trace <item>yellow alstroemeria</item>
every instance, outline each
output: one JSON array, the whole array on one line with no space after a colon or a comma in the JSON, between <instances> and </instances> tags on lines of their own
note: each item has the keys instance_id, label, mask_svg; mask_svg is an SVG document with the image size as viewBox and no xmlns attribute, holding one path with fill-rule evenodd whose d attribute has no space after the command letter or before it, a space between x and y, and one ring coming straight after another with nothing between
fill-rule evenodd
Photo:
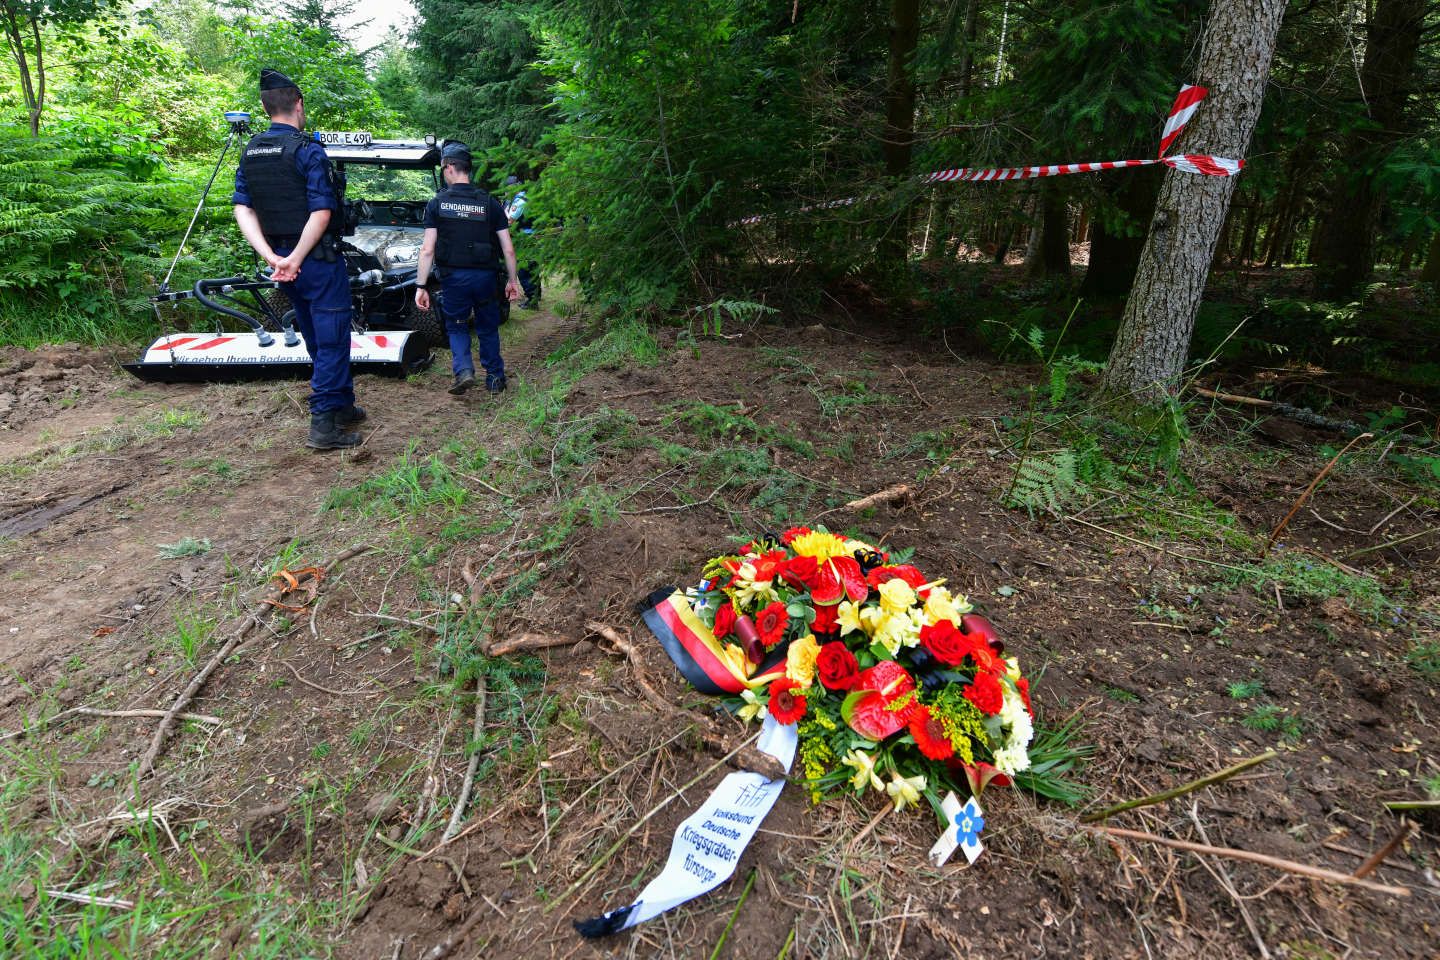
<instances>
[{"instance_id":1,"label":"yellow alstroemeria","mask_svg":"<svg viewBox=\"0 0 1440 960\"><path fill-rule=\"evenodd\" d=\"M807 634L803 637L792 642L787 651L786 677L805 687L811 686L815 678L817 657L820 651L820 646L812 634Z\"/></svg>"},{"instance_id":2,"label":"yellow alstroemeria","mask_svg":"<svg viewBox=\"0 0 1440 960\"><path fill-rule=\"evenodd\" d=\"M834 534L814 531L794 537L790 546L796 555L814 557L820 561L839 556L848 556L850 552L846 540Z\"/></svg>"},{"instance_id":3,"label":"yellow alstroemeria","mask_svg":"<svg viewBox=\"0 0 1440 960\"><path fill-rule=\"evenodd\" d=\"M900 776L899 771L892 773L892 780L885 788L895 804L895 810L898 812L911 805L918 805L921 796L921 792L925 789L927 781L923 774L907 778Z\"/></svg>"},{"instance_id":4,"label":"yellow alstroemeria","mask_svg":"<svg viewBox=\"0 0 1440 960\"><path fill-rule=\"evenodd\" d=\"M883 645L892 657L897 655L901 647L914 647L919 641L919 632L924 623L924 616L921 611L912 609L904 612L890 613L879 611L871 635L873 640Z\"/></svg>"},{"instance_id":5,"label":"yellow alstroemeria","mask_svg":"<svg viewBox=\"0 0 1440 960\"><path fill-rule=\"evenodd\" d=\"M771 580L758 581L754 580L756 570L753 564L746 563L741 566L737 574L735 599L740 608L754 608L780 599Z\"/></svg>"},{"instance_id":6,"label":"yellow alstroemeria","mask_svg":"<svg viewBox=\"0 0 1440 960\"><path fill-rule=\"evenodd\" d=\"M745 704L739 708L738 715L742 721L748 723L760 716L766 711L766 704L758 702L756 695L752 689L746 688L740 693Z\"/></svg>"},{"instance_id":7,"label":"yellow alstroemeria","mask_svg":"<svg viewBox=\"0 0 1440 960\"><path fill-rule=\"evenodd\" d=\"M881 607L888 612L899 613L907 610L915 604L917 598L914 590L906 581L897 577L889 580L879 586L879 590Z\"/></svg>"},{"instance_id":8,"label":"yellow alstroemeria","mask_svg":"<svg viewBox=\"0 0 1440 960\"><path fill-rule=\"evenodd\" d=\"M843 764L850 766L857 771L849 780L857 793L863 792L867 784L877 791L882 791L886 788L875 771L875 759L873 755L864 751L852 749L842 760Z\"/></svg>"},{"instance_id":9,"label":"yellow alstroemeria","mask_svg":"<svg viewBox=\"0 0 1440 960\"><path fill-rule=\"evenodd\" d=\"M846 600L839 603L837 611L837 620L842 636L847 635L857 630L862 630L863 626L860 618L862 609L855 603Z\"/></svg>"}]
</instances>

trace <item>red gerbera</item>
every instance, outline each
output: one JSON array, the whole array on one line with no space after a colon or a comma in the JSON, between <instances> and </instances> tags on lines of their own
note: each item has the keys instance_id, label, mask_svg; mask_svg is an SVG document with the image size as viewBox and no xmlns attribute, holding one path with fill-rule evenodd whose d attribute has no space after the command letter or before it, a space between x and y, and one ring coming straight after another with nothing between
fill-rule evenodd
<instances>
[{"instance_id":1,"label":"red gerbera","mask_svg":"<svg viewBox=\"0 0 1440 960\"><path fill-rule=\"evenodd\" d=\"M972 683L964 688L963 695L986 715L996 715L1003 705L1003 691L999 681L993 675L982 670L975 677Z\"/></svg>"},{"instance_id":2,"label":"red gerbera","mask_svg":"<svg viewBox=\"0 0 1440 960\"><path fill-rule=\"evenodd\" d=\"M973 633L966 637L971 641L967 652L982 674L1004 675L1007 671L1008 667L1004 660L996 655L990 645Z\"/></svg>"},{"instance_id":3,"label":"red gerbera","mask_svg":"<svg viewBox=\"0 0 1440 960\"><path fill-rule=\"evenodd\" d=\"M924 705L917 705L912 710L908 725L909 730L922 754L931 760L945 760L954 754L954 747L939 720Z\"/></svg>"},{"instance_id":4,"label":"red gerbera","mask_svg":"<svg viewBox=\"0 0 1440 960\"><path fill-rule=\"evenodd\" d=\"M717 639L723 639L729 636L733 631L737 615L733 605L727 598L717 609L712 632Z\"/></svg>"},{"instance_id":5,"label":"red gerbera","mask_svg":"<svg viewBox=\"0 0 1440 960\"><path fill-rule=\"evenodd\" d=\"M1016 688L1028 713L1033 717L1034 713L1031 705L1028 678L1021 677L1015 681Z\"/></svg>"},{"instance_id":6,"label":"red gerbera","mask_svg":"<svg viewBox=\"0 0 1440 960\"><path fill-rule=\"evenodd\" d=\"M784 604L779 601L775 601L766 606L755 618L756 628L762 642L767 649L775 647L783 640L786 629L789 623L789 617Z\"/></svg>"},{"instance_id":7,"label":"red gerbera","mask_svg":"<svg viewBox=\"0 0 1440 960\"><path fill-rule=\"evenodd\" d=\"M807 705L805 697L794 692L799 687L798 683L787 678L782 678L770 683L768 710L782 724L792 724L804 716Z\"/></svg>"},{"instance_id":8,"label":"red gerbera","mask_svg":"<svg viewBox=\"0 0 1440 960\"><path fill-rule=\"evenodd\" d=\"M927 582L923 574L914 565L906 565L882 566L872 569L866 579L871 586L878 587L891 579L900 578L915 590Z\"/></svg>"},{"instance_id":9,"label":"red gerbera","mask_svg":"<svg viewBox=\"0 0 1440 960\"><path fill-rule=\"evenodd\" d=\"M796 537L806 535L813 532L810 528L803 526L797 526L785 530L781 535L781 543L787 546L791 544Z\"/></svg>"},{"instance_id":10,"label":"red gerbera","mask_svg":"<svg viewBox=\"0 0 1440 960\"><path fill-rule=\"evenodd\" d=\"M838 605L827 606L818 604L815 608L816 616L811 625L811 632L817 635L827 635L835 633L838 628Z\"/></svg>"}]
</instances>

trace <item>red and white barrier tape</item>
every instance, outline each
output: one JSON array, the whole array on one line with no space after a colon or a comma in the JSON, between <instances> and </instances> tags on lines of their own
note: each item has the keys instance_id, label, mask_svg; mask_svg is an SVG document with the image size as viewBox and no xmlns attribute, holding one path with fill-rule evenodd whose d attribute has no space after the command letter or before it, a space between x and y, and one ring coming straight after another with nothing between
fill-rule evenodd
<instances>
[{"instance_id":1,"label":"red and white barrier tape","mask_svg":"<svg viewBox=\"0 0 1440 960\"><path fill-rule=\"evenodd\" d=\"M919 183L1004 181L1106 171L1125 168L1162 165L1190 174L1225 177L1237 175L1244 167L1244 160L1201 154L1179 154L1166 157L1162 154L1181 136L1186 125L1208 92L1206 87L1186 84L1181 89L1169 113L1162 131L1159 158L1060 164L999 168L958 168L936 171L918 178ZM851 205L860 201L862 197L850 197L797 208L796 212L800 213ZM747 225L767 219L769 215L755 215L738 220L738 224Z\"/></svg>"}]
</instances>

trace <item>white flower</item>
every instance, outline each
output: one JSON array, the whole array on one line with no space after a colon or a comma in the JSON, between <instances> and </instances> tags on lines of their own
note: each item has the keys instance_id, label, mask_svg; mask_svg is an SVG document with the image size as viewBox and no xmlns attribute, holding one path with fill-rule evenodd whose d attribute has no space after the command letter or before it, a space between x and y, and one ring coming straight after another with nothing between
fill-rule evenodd
<instances>
[{"instance_id":1,"label":"white flower","mask_svg":"<svg viewBox=\"0 0 1440 960\"><path fill-rule=\"evenodd\" d=\"M766 705L758 701L753 689L747 688L741 692L741 697L746 703L738 709L738 716L747 723L753 720L764 713Z\"/></svg>"},{"instance_id":2,"label":"white flower","mask_svg":"<svg viewBox=\"0 0 1440 960\"><path fill-rule=\"evenodd\" d=\"M1030 769L1030 759L1024 747L1014 746L1007 746L994 751L994 764L998 770L1007 775L1012 775Z\"/></svg>"}]
</instances>

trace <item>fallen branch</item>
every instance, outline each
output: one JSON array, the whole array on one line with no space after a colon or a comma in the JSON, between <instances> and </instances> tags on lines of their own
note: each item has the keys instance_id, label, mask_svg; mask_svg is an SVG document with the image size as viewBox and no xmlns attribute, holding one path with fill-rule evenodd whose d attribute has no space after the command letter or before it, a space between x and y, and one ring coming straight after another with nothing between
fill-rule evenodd
<instances>
[{"instance_id":1,"label":"fallen branch","mask_svg":"<svg viewBox=\"0 0 1440 960\"><path fill-rule=\"evenodd\" d=\"M1321 470L1306 488L1286 515L1273 530L1261 553L1263 559L1295 514L1334 467L1345 453L1362 440L1373 438L1373 433L1365 432L1351 439Z\"/></svg>"},{"instance_id":2,"label":"fallen branch","mask_svg":"<svg viewBox=\"0 0 1440 960\"><path fill-rule=\"evenodd\" d=\"M1429 810L1440 810L1440 800L1426 800L1422 801L1387 801L1382 803L1388 811Z\"/></svg>"},{"instance_id":3,"label":"fallen branch","mask_svg":"<svg viewBox=\"0 0 1440 960\"><path fill-rule=\"evenodd\" d=\"M1345 560L1399 545L1440 531L1440 527L1435 527L1370 547L1361 549L1345 555Z\"/></svg>"},{"instance_id":4,"label":"fallen branch","mask_svg":"<svg viewBox=\"0 0 1440 960\"><path fill-rule=\"evenodd\" d=\"M1254 573L1254 568L1250 568L1237 566L1177 552L1156 544L1141 540L1082 519L1078 516L1070 516L1065 519L1081 524L1112 536L1180 559L1229 570L1249 575Z\"/></svg>"},{"instance_id":5,"label":"fallen branch","mask_svg":"<svg viewBox=\"0 0 1440 960\"><path fill-rule=\"evenodd\" d=\"M272 609L271 602L281 600L291 586L287 583L271 589L246 615L219 650L201 669L176 699L164 716L145 754L141 759L136 774L137 781L144 778L153 770L154 764L162 750L178 716L203 686L210 676L250 634L262 622L260 618ZM372 549L371 545L362 545L344 551L323 567L316 568L319 576L348 560Z\"/></svg>"},{"instance_id":6,"label":"fallen branch","mask_svg":"<svg viewBox=\"0 0 1440 960\"><path fill-rule=\"evenodd\" d=\"M92 716L112 718L164 718L168 711L157 709L138 709L114 710L86 707L82 706L68 709L28 727L22 728L0 736L0 742L22 738L28 735L41 732L73 716ZM213 725L217 725L223 722L220 717L189 713L178 714L177 719Z\"/></svg>"},{"instance_id":7,"label":"fallen branch","mask_svg":"<svg viewBox=\"0 0 1440 960\"><path fill-rule=\"evenodd\" d=\"M299 670L287 661L281 659L279 662L286 666L297 680L304 685L313 689L335 696L374 696L378 692L360 689L354 690L338 690L323 686L304 677Z\"/></svg>"},{"instance_id":8,"label":"fallen branch","mask_svg":"<svg viewBox=\"0 0 1440 960\"><path fill-rule=\"evenodd\" d=\"M425 630L438 635L441 633L440 629L432 625L416 620L377 613L362 612L354 614L356 616L396 623L418 629Z\"/></svg>"},{"instance_id":9,"label":"fallen branch","mask_svg":"<svg viewBox=\"0 0 1440 960\"><path fill-rule=\"evenodd\" d=\"M45 889L46 895L52 898L66 900L88 905L102 906L120 909L134 909L134 902L117 898L97 896L54 889Z\"/></svg>"},{"instance_id":10,"label":"fallen branch","mask_svg":"<svg viewBox=\"0 0 1440 960\"><path fill-rule=\"evenodd\" d=\"M1223 857L1255 863L1318 880L1362 887L1366 889L1395 896L1408 897L1411 892L1408 888L1374 882L1343 873L1240 849L1207 845L1172 839L1145 832L1101 825L1091 825L1088 829L1116 837L1143 841L1199 854Z\"/></svg>"},{"instance_id":11,"label":"fallen branch","mask_svg":"<svg viewBox=\"0 0 1440 960\"><path fill-rule=\"evenodd\" d=\"M1205 787L1222 782L1242 772L1277 756L1277 752L1272 749L1260 755L1247 759L1215 773L1207 775L1171 789L1120 803L1082 816L1079 822L1087 824L1101 821L1121 812L1136 808L1160 803Z\"/></svg>"},{"instance_id":12,"label":"fallen branch","mask_svg":"<svg viewBox=\"0 0 1440 960\"><path fill-rule=\"evenodd\" d=\"M525 633L518 637L493 643L485 651L486 655L492 657L504 656L524 650L533 650L572 645L579 641L571 638L529 633Z\"/></svg>"},{"instance_id":13,"label":"fallen branch","mask_svg":"<svg viewBox=\"0 0 1440 960\"><path fill-rule=\"evenodd\" d=\"M859 499L848 502L843 506L846 510L859 511L885 504L895 504L907 502L913 497L913 490L908 484L900 483Z\"/></svg>"},{"instance_id":14,"label":"fallen branch","mask_svg":"<svg viewBox=\"0 0 1440 960\"><path fill-rule=\"evenodd\" d=\"M732 749L732 744L708 719L674 705L655 688L647 678L642 659L636 647L613 628L596 621L586 621L586 629L603 638L629 661L635 682L647 699L660 710L677 721L697 726L702 743L713 753L729 752L729 756L740 755L737 764L738 769L757 771L769 780L783 779L787 775L783 766L773 757L759 750Z\"/></svg>"},{"instance_id":15,"label":"fallen branch","mask_svg":"<svg viewBox=\"0 0 1440 960\"><path fill-rule=\"evenodd\" d=\"M1363 878L1368 876L1376 870L1383 861L1406 841L1419 825L1407 819L1402 821L1401 827L1385 845L1368 858L1355 870L1353 875L1357 878Z\"/></svg>"},{"instance_id":16,"label":"fallen branch","mask_svg":"<svg viewBox=\"0 0 1440 960\"><path fill-rule=\"evenodd\" d=\"M486 688L485 678L483 674L476 679L476 699L472 737L471 741L474 746L470 756L459 797L442 837L441 846L449 842L458 832L473 789L475 775L478 767L485 730Z\"/></svg>"}]
</instances>

